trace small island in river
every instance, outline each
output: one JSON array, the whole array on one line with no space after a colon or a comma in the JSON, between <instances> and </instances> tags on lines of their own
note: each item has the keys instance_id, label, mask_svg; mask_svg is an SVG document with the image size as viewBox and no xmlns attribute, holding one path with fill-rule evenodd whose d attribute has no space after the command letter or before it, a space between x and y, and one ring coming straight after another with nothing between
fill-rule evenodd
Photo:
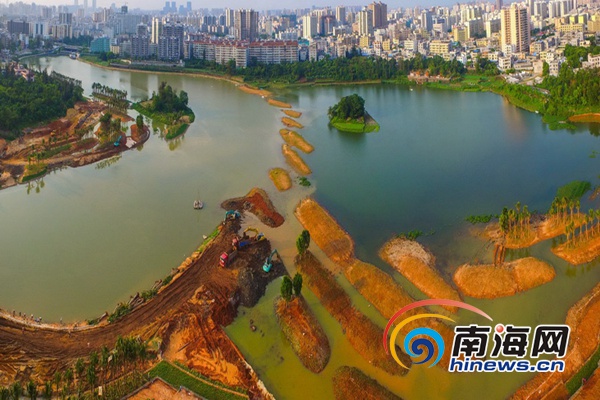
<instances>
[{"instance_id":1,"label":"small island in river","mask_svg":"<svg viewBox=\"0 0 600 400\"><path fill-rule=\"evenodd\" d=\"M178 93L169 85L165 82L161 82L158 93L153 93L153 96L149 100L133 104L132 108L141 114L150 118L154 121L165 125L164 131L166 139L172 139L184 133L195 118L195 114L188 106L188 96L186 92L182 90Z\"/></svg>"},{"instance_id":2,"label":"small island in river","mask_svg":"<svg viewBox=\"0 0 600 400\"><path fill-rule=\"evenodd\" d=\"M329 125L343 132L358 133L362 133L375 131L379 131L379 125L369 114L365 108L365 100L357 94L344 97L336 104L328 109Z\"/></svg>"}]
</instances>

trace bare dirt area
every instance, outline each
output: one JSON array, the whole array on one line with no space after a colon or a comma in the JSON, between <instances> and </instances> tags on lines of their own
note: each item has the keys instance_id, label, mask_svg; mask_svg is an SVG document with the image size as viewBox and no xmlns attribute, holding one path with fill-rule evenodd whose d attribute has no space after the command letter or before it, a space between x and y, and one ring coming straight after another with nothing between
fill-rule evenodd
<instances>
[{"instance_id":1,"label":"bare dirt area","mask_svg":"<svg viewBox=\"0 0 600 400\"><path fill-rule=\"evenodd\" d=\"M0 383L7 384L16 380L26 381L31 378L43 381L50 379L55 371L64 369L73 364L76 358L88 356L92 351L98 351L104 344L112 349L118 336L139 336L145 340L159 336L162 340L161 351L169 359L186 361L190 367L205 375L225 383L235 382L250 392L252 398L269 397L261 390L262 385L233 343L221 328L230 323L236 315L240 290L237 277L244 269L261 270L263 261L270 251L269 241L261 241L240 251L235 261L225 269L219 267L219 258L222 252L230 250L232 241L240 227L238 219L225 222L219 234L205 249L200 256L196 258L153 298L112 323L91 327L34 326L4 315L0 318Z\"/></svg>"},{"instance_id":2,"label":"bare dirt area","mask_svg":"<svg viewBox=\"0 0 600 400\"><path fill-rule=\"evenodd\" d=\"M337 369L333 378L334 395L337 400L355 399L400 400L402 399L391 392L376 381L357 368L344 366Z\"/></svg>"},{"instance_id":3,"label":"bare dirt area","mask_svg":"<svg viewBox=\"0 0 600 400\"><path fill-rule=\"evenodd\" d=\"M286 129L281 129L280 134L286 143L290 146L296 147L305 153L310 153L314 151L314 147L303 138L303 136L296 132Z\"/></svg>"},{"instance_id":4,"label":"bare dirt area","mask_svg":"<svg viewBox=\"0 0 600 400\"><path fill-rule=\"evenodd\" d=\"M597 237L589 239L585 239L580 243L573 244L572 240L564 243L552 248L551 251L556 255L573 265L579 265L593 261L600 256L600 237Z\"/></svg>"},{"instance_id":5,"label":"bare dirt area","mask_svg":"<svg viewBox=\"0 0 600 400\"><path fill-rule=\"evenodd\" d=\"M287 117L282 117L282 122L285 126L295 128L302 129L303 127L303 125L297 121L291 118Z\"/></svg>"},{"instance_id":6,"label":"bare dirt area","mask_svg":"<svg viewBox=\"0 0 600 400\"><path fill-rule=\"evenodd\" d=\"M571 400L595 400L600 399L600 369L596 369L588 381L584 383L580 390L575 393L571 398Z\"/></svg>"},{"instance_id":7,"label":"bare dirt area","mask_svg":"<svg viewBox=\"0 0 600 400\"><path fill-rule=\"evenodd\" d=\"M312 171L304 161L298 154L296 151L291 148L287 143L282 146L282 152L285 158L287 163L300 175L308 175L312 173Z\"/></svg>"},{"instance_id":8,"label":"bare dirt area","mask_svg":"<svg viewBox=\"0 0 600 400\"><path fill-rule=\"evenodd\" d=\"M442 278L435 268L435 257L420 244L413 240L398 238L394 238L386 243L380 250L379 255L382 259L407 278L413 284L430 298L447 299L460 301L460 297L457 291ZM450 311L455 312L457 311L455 307L445 307Z\"/></svg>"},{"instance_id":9,"label":"bare dirt area","mask_svg":"<svg viewBox=\"0 0 600 400\"><path fill-rule=\"evenodd\" d=\"M245 196L224 201L221 205L222 208L227 210L248 211L254 214L265 224L271 227L277 227L284 223L284 217L280 214L277 211L264 190L259 188L254 188Z\"/></svg>"},{"instance_id":10,"label":"bare dirt area","mask_svg":"<svg viewBox=\"0 0 600 400\"><path fill-rule=\"evenodd\" d=\"M384 331L352 306L351 299L337 282L334 277L308 250L304 255L296 257L296 266L303 275L308 286L320 300L323 305L328 311L340 324L348 340L355 350L366 360L373 365L391 374L398 375L405 375L409 371L397 364L392 357L386 354L380 341ZM411 366L411 359L397 347L397 353L405 365Z\"/></svg>"},{"instance_id":11,"label":"bare dirt area","mask_svg":"<svg viewBox=\"0 0 600 400\"><path fill-rule=\"evenodd\" d=\"M342 266L352 264L354 260L354 242L347 232L342 229L331 215L315 201L308 197L300 202L295 211L296 216L305 229L309 230L311 236L311 240L320 248L324 251L327 256L335 263Z\"/></svg>"},{"instance_id":12,"label":"bare dirt area","mask_svg":"<svg viewBox=\"0 0 600 400\"><path fill-rule=\"evenodd\" d=\"M483 265L470 265L466 264L457 268L454 275L454 281L464 295L471 297L492 299L502 297L511 296L517 293L522 292L552 281L556 275L554 268L545 262L532 257L528 257L496 265L491 264Z\"/></svg>"},{"instance_id":13,"label":"bare dirt area","mask_svg":"<svg viewBox=\"0 0 600 400\"><path fill-rule=\"evenodd\" d=\"M511 398L519 400L554 399L564 399L569 397L565 384L572 376L576 374L592 355L598 347L600 336L600 299L600 284L598 284L585 296L569 309L565 323L571 327L571 331L567 353L565 359L565 368L564 372L539 373L515 392Z\"/></svg>"},{"instance_id":14,"label":"bare dirt area","mask_svg":"<svg viewBox=\"0 0 600 400\"><path fill-rule=\"evenodd\" d=\"M274 168L269 171L269 177L275 186L279 191L284 191L289 190L292 186L292 182L291 178L289 174L285 169L279 168Z\"/></svg>"},{"instance_id":15,"label":"bare dirt area","mask_svg":"<svg viewBox=\"0 0 600 400\"><path fill-rule=\"evenodd\" d=\"M302 116L302 114L301 112L287 109L283 109L285 110L281 110L288 116L294 118L298 118Z\"/></svg>"},{"instance_id":16,"label":"bare dirt area","mask_svg":"<svg viewBox=\"0 0 600 400\"><path fill-rule=\"evenodd\" d=\"M288 302L281 298L275 299L275 310L279 324L283 332L295 353L306 368L315 373L321 372L328 363L331 353L329 341L326 335L318 321L308 306L303 297L296 297Z\"/></svg>"},{"instance_id":17,"label":"bare dirt area","mask_svg":"<svg viewBox=\"0 0 600 400\"><path fill-rule=\"evenodd\" d=\"M269 98L267 101L270 105L281 108L285 108L289 109L292 108L292 105L288 103L283 102Z\"/></svg>"}]
</instances>

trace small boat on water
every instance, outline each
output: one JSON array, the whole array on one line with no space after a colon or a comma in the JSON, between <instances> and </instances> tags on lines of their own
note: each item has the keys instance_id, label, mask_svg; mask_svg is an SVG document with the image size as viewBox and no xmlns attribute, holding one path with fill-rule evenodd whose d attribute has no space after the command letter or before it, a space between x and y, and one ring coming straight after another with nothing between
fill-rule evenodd
<instances>
[{"instance_id":1,"label":"small boat on water","mask_svg":"<svg viewBox=\"0 0 600 400\"><path fill-rule=\"evenodd\" d=\"M203 208L203 202L199 200L195 200L193 206L193 208L198 210Z\"/></svg>"}]
</instances>

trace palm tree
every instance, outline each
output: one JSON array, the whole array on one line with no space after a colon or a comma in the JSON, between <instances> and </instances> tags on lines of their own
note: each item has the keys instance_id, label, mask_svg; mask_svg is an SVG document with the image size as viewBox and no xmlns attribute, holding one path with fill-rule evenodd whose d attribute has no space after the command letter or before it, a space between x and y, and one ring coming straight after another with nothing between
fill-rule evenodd
<instances>
[{"instance_id":1,"label":"palm tree","mask_svg":"<svg viewBox=\"0 0 600 400\"><path fill-rule=\"evenodd\" d=\"M47 400L51 400L53 391L51 382L46 382L42 393L43 398Z\"/></svg>"},{"instance_id":2,"label":"palm tree","mask_svg":"<svg viewBox=\"0 0 600 400\"><path fill-rule=\"evenodd\" d=\"M87 380L94 397L95 397L95 387L97 380L96 372L94 367L90 364L87 369Z\"/></svg>"},{"instance_id":3,"label":"palm tree","mask_svg":"<svg viewBox=\"0 0 600 400\"><path fill-rule=\"evenodd\" d=\"M70 389L71 385L72 385L74 376L73 375L73 370L70 368L68 368L65 372L64 374L64 378L66 386Z\"/></svg>"},{"instance_id":4,"label":"palm tree","mask_svg":"<svg viewBox=\"0 0 600 400\"><path fill-rule=\"evenodd\" d=\"M32 381L34 380L30 380L27 385L27 391L29 396L31 400L36 400L37 398L38 392L37 385Z\"/></svg>"},{"instance_id":5,"label":"palm tree","mask_svg":"<svg viewBox=\"0 0 600 400\"><path fill-rule=\"evenodd\" d=\"M75 367L75 371L77 375L77 387L80 392L81 389L81 384L83 377L84 368L85 368L84 362L82 358L78 358L76 361Z\"/></svg>"},{"instance_id":6,"label":"palm tree","mask_svg":"<svg viewBox=\"0 0 600 400\"><path fill-rule=\"evenodd\" d=\"M17 381L16 383L15 381L11 387L11 393L13 400L19 400L23 393L23 388L20 382Z\"/></svg>"},{"instance_id":7,"label":"palm tree","mask_svg":"<svg viewBox=\"0 0 600 400\"><path fill-rule=\"evenodd\" d=\"M10 389L6 387L2 387L1 389L0 387L0 400L9 400L11 396L11 391Z\"/></svg>"},{"instance_id":8,"label":"palm tree","mask_svg":"<svg viewBox=\"0 0 600 400\"><path fill-rule=\"evenodd\" d=\"M56 371L53 377L52 383L53 382L56 388L57 393L58 392L60 383L61 383L62 378L62 374L60 371Z\"/></svg>"}]
</instances>

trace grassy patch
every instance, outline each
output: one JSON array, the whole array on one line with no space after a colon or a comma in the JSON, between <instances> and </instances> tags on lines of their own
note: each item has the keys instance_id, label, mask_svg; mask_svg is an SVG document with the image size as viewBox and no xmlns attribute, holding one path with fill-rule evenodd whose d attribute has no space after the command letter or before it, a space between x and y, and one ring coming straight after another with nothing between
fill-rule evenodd
<instances>
[{"instance_id":1,"label":"grassy patch","mask_svg":"<svg viewBox=\"0 0 600 400\"><path fill-rule=\"evenodd\" d=\"M200 379L185 373L166 361L162 361L149 371L150 380L157 376L176 388L183 386L197 394L208 399L221 400L236 400L248 397L244 394L240 393L238 394L227 391L221 389L219 385L215 382L210 381L204 377ZM211 385L212 382L215 386ZM234 391L234 389L229 389Z\"/></svg>"},{"instance_id":2,"label":"grassy patch","mask_svg":"<svg viewBox=\"0 0 600 400\"><path fill-rule=\"evenodd\" d=\"M213 232L208 236L198 248L197 251L201 254L208 246L218 235L220 231L218 225Z\"/></svg>"},{"instance_id":3,"label":"grassy patch","mask_svg":"<svg viewBox=\"0 0 600 400\"><path fill-rule=\"evenodd\" d=\"M587 181L573 181L569 183L558 188L556 197L560 199L565 197L569 200L576 200L580 199L586 193L591 190L591 183Z\"/></svg>"},{"instance_id":4,"label":"grassy patch","mask_svg":"<svg viewBox=\"0 0 600 400\"><path fill-rule=\"evenodd\" d=\"M66 144L61 146L60 146L49 149L42 152L41 153L41 159L45 159L50 158L63 152L71 149L71 144Z\"/></svg>"},{"instance_id":5,"label":"grassy patch","mask_svg":"<svg viewBox=\"0 0 600 400\"><path fill-rule=\"evenodd\" d=\"M304 187L309 187L311 186L311 182L305 177L299 177L298 180L299 185L300 185Z\"/></svg>"},{"instance_id":6,"label":"grassy patch","mask_svg":"<svg viewBox=\"0 0 600 400\"><path fill-rule=\"evenodd\" d=\"M109 323L111 323L126 315L131 311L131 307L129 304L125 303L119 303L113 313L109 315L108 320Z\"/></svg>"},{"instance_id":7,"label":"grassy patch","mask_svg":"<svg viewBox=\"0 0 600 400\"><path fill-rule=\"evenodd\" d=\"M471 223L471 224L482 223L486 223L490 222L493 218L498 218L498 215L491 214L485 215L472 215L465 218L465 220Z\"/></svg>"},{"instance_id":8,"label":"grassy patch","mask_svg":"<svg viewBox=\"0 0 600 400\"><path fill-rule=\"evenodd\" d=\"M164 137L169 140L173 139L184 133L185 133L189 126L189 124L183 124L170 126L169 129L169 133Z\"/></svg>"},{"instance_id":9,"label":"grassy patch","mask_svg":"<svg viewBox=\"0 0 600 400\"><path fill-rule=\"evenodd\" d=\"M594 354L590 358L574 376L566 383L566 387L570 395L572 395L580 388L582 383L582 379L587 379L591 376L598 366L600 359L600 347L598 347Z\"/></svg>"},{"instance_id":10,"label":"grassy patch","mask_svg":"<svg viewBox=\"0 0 600 400\"><path fill-rule=\"evenodd\" d=\"M21 180L21 182L26 182L37 178L44 175L47 171L47 165L43 163L39 163L41 164L36 164L28 165L25 170L25 174L23 176Z\"/></svg>"}]
</instances>

